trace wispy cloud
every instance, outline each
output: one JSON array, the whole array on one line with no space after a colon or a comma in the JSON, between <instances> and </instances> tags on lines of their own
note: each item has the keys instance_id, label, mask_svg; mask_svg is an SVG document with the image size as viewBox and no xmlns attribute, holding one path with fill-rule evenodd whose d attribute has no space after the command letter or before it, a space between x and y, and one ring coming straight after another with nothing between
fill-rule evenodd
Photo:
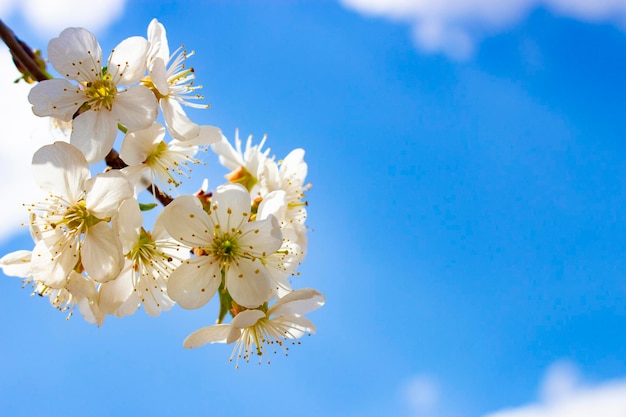
<instances>
[{"instance_id":1,"label":"wispy cloud","mask_svg":"<svg viewBox=\"0 0 626 417\"><path fill-rule=\"evenodd\" d=\"M4 17L8 16L12 13L20 13L31 27L33 31L46 38L58 35L65 27L80 26L88 28L92 32L97 33L106 28L114 21L122 16L126 0L89 0L86 5L85 0L1 0L0 5L0 15Z\"/></svg>"},{"instance_id":2,"label":"wispy cloud","mask_svg":"<svg viewBox=\"0 0 626 417\"><path fill-rule=\"evenodd\" d=\"M626 417L626 379L616 380L593 385L586 384L579 376L578 372L572 364L566 362L562 362L554 365L549 369L542 383L540 390L541 401L534 403L489 414L483 417Z\"/></svg>"},{"instance_id":3,"label":"wispy cloud","mask_svg":"<svg viewBox=\"0 0 626 417\"><path fill-rule=\"evenodd\" d=\"M534 8L544 7L558 14L589 22L612 21L626 23L626 1L618 0L446 0L339 0L345 6L366 15L383 17L410 25L414 41L420 50L427 52L441 52L457 59L465 59L473 54L476 44L485 36L503 30L521 20Z\"/></svg>"},{"instance_id":4,"label":"wispy cloud","mask_svg":"<svg viewBox=\"0 0 626 417\"><path fill-rule=\"evenodd\" d=\"M405 381L401 388L401 395L408 410L411 417L432 417L436 411L440 398L439 385L431 376L425 375L416 375Z\"/></svg>"}]
</instances>

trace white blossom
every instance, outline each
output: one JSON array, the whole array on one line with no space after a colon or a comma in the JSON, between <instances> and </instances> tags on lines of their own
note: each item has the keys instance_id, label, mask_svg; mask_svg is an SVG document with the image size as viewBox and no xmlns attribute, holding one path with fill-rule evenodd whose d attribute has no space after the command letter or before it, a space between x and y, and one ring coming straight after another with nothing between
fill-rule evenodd
<instances>
[{"instance_id":1,"label":"white blossom","mask_svg":"<svg viewBox=\"0 0 626 417\"><path fill-rule=\"evenodd\" d=\"M176 199L164 209L163 218L164 227L173 238L185 245L192 246L197 256L184 262L170 276L168 283L168 292L171 298L180 304L183 308L192 309L201 307L209 301L222 284L236 303L245 307L256 307L268 301L272 295L272 282L264 264L266 258L281 247L281 233L276 219L272 216L260 221L249 221L251 213L251 202L248 190L237 184L227 184L218 187L211 200L208 214L203 208L199 199L193 196L182 196Z\"/></svg>"},{"instance_id":2,"label":"white blossom","mask_svg":"<svg viewBox=\"0 0 626 417\"><path fill-rule=\"evenodd\" d=\"M149 76L143 80L144 85L149 86L157 96L168 129L173 138L182 141L192 140L204 144L209 144L219 141L221 137L221 132L219 128L207 125L197 125L190 120L183 109L182 105L198 108L207 108L209 105L194 103L194 101L205 98L195 92L203 86L194 85L195 74L193 68L186 68L184 61L194 53L189 54L180 48L171 55L169 49L165 28L156 18L150 22L148 29L148 38L150 45L147 61Z\"/></svg>"},{"instance_id":3,"label":"white blossom","mask_svg":"<svg viewBox=\"0 0 626 417\"><path fill-rule=\"evenodd\" d=\"M131 130L141 129L149 126L157 117L157 103L155 97L148 88L142 85L136 85L122 91L119 87L132 85L140 81L146 70L146 56L149 46L148 41L141 37L133 37L125 39L112 51L105 66L103 65L101 47L93 34L82 28L67 28L58 37L51 40L48 47L48 58L53 67L65 78L76 81L78 86L64 79L52 79L39 82L31 91L28 98L36 115L53 117L66 122L72 121L72 132L69 141L84 153L89 163L94 163L102 159L110 150L116 137L119 122Z\"/></svg>"},{"instance_id":4,"label":"white blossom","mask_svg":"<svg viewBox=\"0 0 626 417\"><path fill-rule=\"evenodd\" d=\"M157 122L145 129L129 132L125 137L120 152L120 156L129 166L122 170L133 184L139 184L143 186L145 182L159 186L162 190L180 185L180 176L190 178L192 166L203 163L194 157L201 148L196 141L183 141L173 140L168 143L164 142L165 128Z\"/></svg>"},{"instance_id":5,"label":"white blossom","mask_svg":"<svg viewBox=\"0 0 626 417\"><path fill-rule=\"evenodd\" d=\"M219 324L199 329L187 337L183 343L185 348L195 348L210 343L236 343L230 359L249 361L252 355L257 355L260 361L267 353L267 349L272 349L275 354L278 348L288 354L289 347L288 343L295 344L295 340L306 334L315 333L315 325L303 315L324 306L325 298L318 290L306 288L293 291L278 300L268 309L251 309L238 312L230 324Z\"/></svg>"},{"instance_id":6,"label":"white blossom","mask_svg":"<svg viewBox=\"0 0 626 417\"><path fill-rule=\"evenodd\" d=\"M33 157L33 169L36 181L43 190L51 193L44 202L30 205L32 234L37 236L32 258L31 272L35 279L53 288L64 288L71 271L83 268L90 277L99 282L105 282L116 277L123 265L123 256L119 239L107 222L117 211L122 201L132 196L132 188L122 173L111 171L91 178L87 162L81 152L71 145L64 142L57 142L39 149Z\"/></svg>"},{"instance_id":7,"label":"white blossom","mask_svg":"<svg viewBox=\"0 0 626 417\"><path fill-rule=\"evenodd\" d=\"M237 129L235 137L235 147L232 146L226 137L222 136L221 140L211 146L214 152L218 154L220 163L232 171L225 177L231 182L241 184L249 190L254 199L259 195L259 182L262 178L264 174L266 161L269 159L270 148L262 150L267 137L264 137L258 145L252 145L252 134L247 138L245 149L242 149L242 142L239 136L239 132Z\"/></svg>"},{"instance_id":8,"label":"white blossom","mask_svg":"<svg viewBox=\"0 0 626 417\"><path fill-rule=\"evenodd\" d=\"M84 318L90 323L100 325L103 323L105 315L101 312L96 302L98 300L95 282L79 274L75 271L71 271L63 288L52 288L40 281L34 279L30 271L32 251L20 250L8 254L0 258L0 267L6 275L19 277L23 279L24 286L30 284L33 289L33 295L37 295L41 297L48 297L50 304L54 307L63 312L68 311L68 319L72 314L76 305Z\"/></svg>"},{"instance_id":9,"label":"white blossom","mask_svg":"<svg viewBox=\"0 0 626 417\"><path fill-rule=\"evenodd\" d=\"M168 235L161 223L161 216L157 218L152 232L146 231L143 226L143 218L137 201L131 198L124 201L120 207L119 214L114 218L126 259L125 265L117 279L101 284L99 300L102 310L120 317L133 314L139 305L143 305L147 313L152 316L157 316L163 311L169 310L174 304L166 292L167 279L172 271L185 259L189 257L189 248L181 246Z\"/></svg>"}]
</instances>

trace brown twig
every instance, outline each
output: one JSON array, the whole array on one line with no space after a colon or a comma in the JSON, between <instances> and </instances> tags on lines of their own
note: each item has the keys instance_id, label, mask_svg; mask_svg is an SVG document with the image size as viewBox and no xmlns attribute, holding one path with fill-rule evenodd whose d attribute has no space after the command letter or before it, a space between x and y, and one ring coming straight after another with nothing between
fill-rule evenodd
<instances>
[{"instance_id":1,"label":"brown twig","mask_svg":"<svg viewBox=\"0 0 626 417\"><path fill-rule=\"evenodd\" d=\"M27 48L25 48L25 44L18 39L14 34L11 29L7 27L0 18L0 37L8 47L14 60L21 68L29 73L32 77L38 81L49 80L49 76L44 73L31 55L33 53Z\"/></svg>"},{"instance_id":2,"label":"brown twig","mask_svg":"<svg viewBox=\"0 0 626 417\"><path fill-rule=\"evenodd\" d=\"M106 164L113 169L117 169L118 170L124 168L128 165L120 158L119 154L115 149L111 149L111 151L106 155L105 160ZM172 202L173 198L159 190L155 185L148 185L145 190L149 191L163 206L166 206Z\"/></svg>"}]
</instances>

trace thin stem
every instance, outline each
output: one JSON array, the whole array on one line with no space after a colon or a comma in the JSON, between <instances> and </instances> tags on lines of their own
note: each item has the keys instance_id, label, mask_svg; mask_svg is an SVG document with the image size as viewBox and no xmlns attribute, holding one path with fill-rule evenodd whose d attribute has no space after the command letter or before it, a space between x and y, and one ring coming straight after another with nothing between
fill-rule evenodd
<instances>
[{"instance_id":1,"label":"thin stem","mask_svg":"<svg viewBox=\"0 0 626 417\"><path fill-rule=\"evenodd\" d=\"M111 151L106 155L105 160L106 164L113 169L117 169L118 170L124 168L128 165L120 158L119 154L115 149L111 149ZM173 201L172 197L164 193L155 185L150 185L145 188L165 207Z\"/></svg>"},{"instance_id":2,"label":"thin stem","mask_svg":"<svg viewBox=\"0 0 626 417\"><path fill-rule=\"evenodd\" d=\"M11 53L13 58L20 67L27 71L35 80L40 81L50 79L51 77L42 71L31 55L32 53L14 34L11 29L7 27L0 18L0 37L8 47Z\"/></svg>"}]
</instances>

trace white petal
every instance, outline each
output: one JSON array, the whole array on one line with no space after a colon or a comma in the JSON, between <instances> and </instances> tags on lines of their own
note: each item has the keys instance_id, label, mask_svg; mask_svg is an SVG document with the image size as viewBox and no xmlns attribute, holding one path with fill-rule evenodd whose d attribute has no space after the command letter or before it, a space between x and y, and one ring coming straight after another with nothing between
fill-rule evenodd
<instances>
[{"instance_id":1,"label":"white petal","mask_svg":"<svg viewBox=\"0 0 626 417\"><path fill-rule=\"evenodd\" d=\"M86 299L80 299L77 304L80 312L83 317L88 323L93 324L102 325L105 319L105 314L100 311L98 305L85 298Z\"/></svg>"},{"instance_id":2,"label":"white petal","mask_svg":"<svg viewBox=\"0 0 626 417\"><path fill-rule=\"evenodd\" d=\"M242 334L242 329L232 326L232 322L226 339L226 343L230 344L240 339Z\"/></svg>"},{"instance_id":3,"label":"white petal","mask_svg":"<svg viewBox=\"0 0 626 417\"><path fill-rule=\"evenodd\" d=\"M117 278L102 284L99 290L99 304L101 311L107 314L114 314L121 305L125 303L134 291L133 280L135 272L132 263L127 261L122 271ZM135 308L135 310L138 306L138 302Z\"/></svg>"},{"instance_id":4,"label":"white petal","mask_svg":"<svg viewBox=\"0 0 626 417\"><path fill-rule=\"evenodd\" d=\"M168 74L167 73L166 64L164 60L158 57L151 61L149 71L149 75L152 82L162 96L167 96L169 92Z\"/></svg>"},{"instance_id":5,"label":"white petal","mask_svg":"<svg viewBox=\"0 0 626 417\"><path fill-rule=\"evenodd\" d=\"M123 253L126 254L138 243L140 232L143 222L143 217L139 208L139 204L135 198L128 198L122 202L119 208L118 214L113 218L114 224L119 236L122 245Z\"/></svg>"},{"instance_id":6,"label":"white petal","mask_svg":"<svg viewBox=\"0 0 626 417\"><path fill-rule=\"evenodd\" d=\"M246 189L240 184L226 184L218 186L212 199L212 211L211 215L217 225L218 223L223 231L231 231L232 228L239 229L242 223L247 222L251 209L251 200L250 195Z\"/></svg>"},{"instance_id":7,"label":"white petal","mask_svg":"<svg viewBox=\"0 0 626 417\"><path fill-rule=\"evenodd\" d=\"M292 316L288 317L280 316L282 317L277 317L272 320L273 323L280 326L284 329L284 336L289 339L299 338L308 333L315 333L316 329L314 324L311 321L304 317L298 316Z\"/></svg>"},{"instance_id":8,"label":"white petal","mask_svg":"<svg viewBox=\"0 0 626 417\"><path fill-rule=\"evenodd\" d=\"M255 257L262 258L271 254L278 250L282 244L282 236L280 228L275 217L271 215L266 219L243 224L240 228L242 234L239 240L242 250Z\"/></svg>"},{"instance_id":9,"label":"white petal","mask_svg":"<svg viewBox=\"0 0 626 417\"><path fill-rule=\"evenodd\" d=\"M141 164L139 165L131 165L124 168L119 171L124 174L124 175L132 186L135 187L135 196L145 189L147 187L151 185L150 169L147 165Z\"/></svg>"},{"instance_id":10,"label":"white petal","mask_svg":"<svg viewBox=\"0 0 626 417\"><path fill-rule=\"evenodd\" d=\"M288 174L303 181L306 177L308 168L306 162L304 162L304 156L305 152L302 148L298 148L291 151L284 159L281 164L280 170L283 175Z\"/></svg>"},{"instance_id":11,"label":"white petal","mask_svg":"<svg viewBox=\"0 0 626 417\"><path fill-rule=\"evenodd\" d=\"M211 145L220 141L222 137L222 133L220 129L214 126L206 125L199 125L199 128L195 137L190 137L179 143L189 146L207 145Z\"/></svg>"},{"instance_id":12,"label":"white petal","mask_svg":"<svg viewBox=\"0 0 626 417\"><path fill-rule=\"evenodd\" d=\"M303 315L309 312L317 309L324 305L326 301L324 295L314 289L308 288L296 290L279 299L268 311L268 315L274 315L278 316L285 315Z\"/></svg>"},{"instance_id":13,"label":"white petal","mask_svg":"<svg viewBox=\"0 0 626 417\"><path fill-rule=\"evenodd\" d=\"M94 280L100 282L105 282L116 278L120 272L123 266L124 260L122 253L121 244L117 235L105 222L101 222L87 229L84 240L81 246L81 252L82 262L86 272Z\"/></svg>"},{"instance_id":14,"label":"white petal","mask_svg":"<svg viewBox=\"0 0 626 417\"><path fill-rule=\"evenodd\" d=\"M30 268L31 256L32 252L25 250L17 250L19 251L12 252L0 258L0 266L5 275L25 278L31 276Z\"/></svg>"},{"instance_id":15,"label":"white petal","mask_svg":"<svg viewBox=\"0 0 626 417\"><path fill-rule=\"evenodd\" d=\"M50 40L48 47L48 59L57 72L59 72L62 76L82 82L96 79L98 77L102 67L102 54L100 46L94 35L84 28L68 28L61 32L60 37Z\"/></svg>"},{"instance_id":16,"label":"white petal","mask_svg":"<svg viewBox=\"0 0 626 417\"><path fill-rule=\"evenodd\" d=\"M107 71L112 77L114 83L126 86L139 82L146 73L146 66L147 54L149 47L149 43L144 37L134 36L124 40L116 46L109 57Z\"/></svg>"},{"instance_id":17,"label":"white petal","mask_svg":"<svg viewBox=\"0 0 626 417\"><path fill-rule=\"evenodd\" d=\"M143 297L142 304L147 314L153 317L159 316L162 311L166 311L171 309L175 303L167 294L164 287L161 293L161 288L150 288L150 291L146 291L146 288L143 288ZM142 289L138 288L138 292ZM152 282L147 283L152 285Z\"/></svg>"},{"instance_id":18,"label":"white petal","mask_svg":"<svg viewBox=\"0 0 626 417\"><path fill-rule=\"evenodd\" d=\"M228 333L230 329L230 325L226 324L216 324L218 325L209 326L198 330L189 335L183 342L183 346L188 349L199 347L209 343L225 343Z\"/></svg>"},{"instance_id":19,"label":"white petal","mask_svg":"<svg viewBox=\"0 0 626 417\"><path fill-rule=\"evenodd\" d=\"M300 246L292 242L283 240L283 244L279 250L263 259L267 271L273 281L279 297L282 297L287 292L291 292L292 288L288 278L294 274L296 269L301 263L303 259L303 254Z\"/></svg>"},{"instance_id":20,"label":"white petal","mask_svg":"<svg viewBox=\"0 0 626 417\"><path fill-rule=\"evenodd\" d=\"M78 149L71 145L64 142L55 142L54 144L44 146L35 152L32 160L33 172L35 180L42 189L52 194L63 198L70 203L76 202L83 197L85 183L90 176L89 168L84 156Z\"/></svg>"},{"instance_id":21,"label":"white petal","mask_svg":"<svg viewBox=\"0 0 626 417\"><path fill-rule=\"evenodd\" d=\"M136 165L141 164L145 161L147 157L155 151L165 135L165 128L160 124L155 122L145 129L128 132L124 139L120 152L120 157L129 165Z\"/></svg>"},{"instance_id":22,"label":"white petal","mask_svg":"<svg viewBox=\"0 0 626 417\"><path fill-rule=\"evenodd\" d=\"M284 220L287 207L286 192L282 190L277 190L271 192L264 197L258 208L257 215L257 219L260 220L266 219L271 214L279 220Z\"/></svg>"},{"instance_id":23,"label":"white petal","mask_svg":"<svg viewBox=\"0 0 626 417\"><path fill-rule=\"evenodd\" d=\"M163 114L168 130L173 138L183 141L196 138L200 132L200 127L188 118L179 102L173 99L163 98L160 103Z\"/></svg>"},{"instance_id":24,"label":"white petal","mask_svg":"<svg viewBox=\"0 0 626 417\"><path fill-rule=\"evenodd\" d=\"M86 185L86 208L95 216L100 219L104 219L112 216L117 213L119 206L125 199L133 197L133 190L131 185L127 179L122 173L112 170L98 175L94 178L88 181Z\"/></svg>"},{"instance_id":25,"label":"white petal","mask_svg":"<svg viewBox=\"0 0 626 417\"><path fill-rule=\"evenodd\" d=\"M94 300L97 294L94 281L80 274L73 270L69 275L66 285L66 289L75 297L78 299L88 298L86 299Z\"/></svg>"},{"instance_id":26,"label":"white petal","mask_svg":"<svg viewBox=\"0 0 626 417\"><path fill-rule=\"evenodd\" d=\"M278 165L274 160L266 159L263 164L262 170L263 172L264 187L268 190L276 190L281 189L281 184Z\"/></svg>"},{"instance_id":27,"label":"white petal","mask_svg":"<svg viewBox=\"0 0 626 417\"><path fill-rule=\"evenodd\" d=\"M81 105L87 101L87 97L81 89L64 79L51 79L40 82L31 89L28 95L28 100L33 106L33 113L38 116L43 117L49 116L67 122L71 121L73 116Z\"/></svg>"},{"instance_id":28,"label":"white petal","mask_svg":"<svg viewBox=\"0 0 626 417\"><path fill-rule=\"evenodd\" d=\"M218 265L205 256L193 258L186 261L173 271L169 278L167 286L168 293L171 299L177 302L182 308L189 309L196 309L205 305L213 296L217 290L221 282L220 270Z\"/></svg>"},{"instance_id":29,"label":"white petal","mask_svg":"<svg viewBox=\"0 0 626 417\"><path fill-rule=\"evenodd\" d=\"M63 288L67 282L67 278L78 262L78 248L76 245L70 246L67 245L59 246L55 244L49 245L46 241L42 240L35 245L31 259L31 271L33 278L52 288ZM59 243L63 240L59 238Z\"/></svg>"},{"instance_id":30,"label":"white petal","mask_svg":"<svg viewBox=\"0 0 626 417\"><path fill-rule=\"evenodd\" d=\"M106 109L102 109L97 111L89 110L79 115L73 122L73 130L70 139L71 144L75 146L82 151L89 163L96 163L103 159L111 149L117 135L117 122L112 113Z\"/></svg>"},{"instance_id":31,"label":"white petal","mask_svg":"<svg viewBox=\"0 0 626 417\"><path fill-rule=\"evenodd\" d=\"M231 323L231 326L236 328L243 329L253 326L261 319L266 317L266 314L260 310L252 309L250 310L246 310L239 313L234 317Z\"/></svg>"},{"instance_id":32,"label":"white petal","mask_svg":"<svg viewBox=\"0 0 626 417\"><path fill-rule=\"evenodd\" d=\"M137 130L146 128L152 124L158 115L158 104L156 98L150 89L142 85L137 85L119 93L115 99L112 110L115 119L123 124L130 130Z\"/></svg>"},{"instance_id":33,"label":"white petal","mask_svg":"<svg viewBox=\"0 0 626 417\"><path fill-rule=\"evenodd\" d=\"M248 308L255 308L261 305L270 299L271 291L272 290L271 281L261 262L243 259L237 264L231 264L226 273L226 288L233 299L239 304Z\"/></svg>"},{"instance_id":34,"label":"white petal","mask_svg":"<svg viewBox=\"0 0 626 417\"><path fill-rule=\"evenodd\" d=\"M118 307L113 314L117 317L121 318L127 316L134 314L138 309L141 304L141 301L137 292L133 290L127 299L127 300Z\"/></svg>"},{"instance_id":35,"label":"white petal","mask_svg":"<svg viewBox=\"0 0 626 417\"><path fill-rule=\"evenodd\" d=\"M166 63L169 59L169 47L164 26L155 18L150 23L148 27L148 39L150 43L150 49L148 55L148 60L159 58Z\"/></svg>"},{"instance_id":36,"label":"white petal","mask_svg":"<svg viewBox=\"0 0 626 417\"><path fill-rule=\"evenodd\" d=\"M161 218L163 225L170 236L176 240L191 247L198 247L209 246L213 240L213 223L207 213L202 209L200 201L195 196L189 195L185 195L175 199L172 203L165 207L162 213Z\"/></svg>"},{"instance_id":37,"label":"white petal","mask_svg":"<svg viewBox=\"0 0 626 417\"><path fill-rule=\"evenodd\" d=\"M222 135L221 140L211 145L212 150L219 156L220 163L227 168L231 170L235 170L239 168L245 164L241 156L232 146L225 136Z\"/></svg>"}]
</instances>

